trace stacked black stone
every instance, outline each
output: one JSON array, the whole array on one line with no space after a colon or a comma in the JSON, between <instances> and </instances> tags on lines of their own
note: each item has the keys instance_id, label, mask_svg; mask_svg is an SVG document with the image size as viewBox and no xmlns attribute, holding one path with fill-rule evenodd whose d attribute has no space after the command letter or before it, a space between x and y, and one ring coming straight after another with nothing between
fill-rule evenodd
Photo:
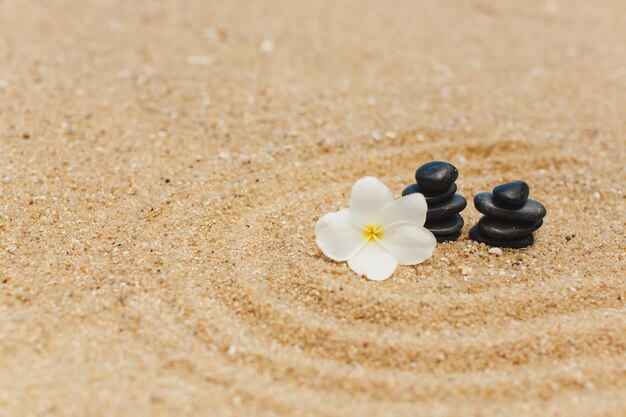
<instances>
[{"instance_id":1,"label":"stacked black stone","mask_svg":"<svg viewBox=\"0 0 626 417\"><path fill-rule=\"evenodd\" d=\"M528 198L529 186L521 180L496 186L491 193L485 192L475 195L474 202L476 209L485 215L479 221L470 231L469 235L471 239L492 246L514 248L522 248L532 245L534 241L532 233L543 225L543 217L547 214L544 206L538 202Z\"/></svg>"},{"instance_id":2,"label":"stacked black stone","mask_svg":"<svg viewBox=\"0 0 626 417\"><path fill-rule=\"evenodd\" d=\"M428 207L426 222L424 226L434 234L438 242L452 241L457 239L464 224L464 220L459 213L467 206L467 201L462 195L456 194L457 187L455 182L458 177L458 171L454 166L446 162L432 161L418 168L415 175L416 183L405 188L402 193L403 196L414 193L422 193L425 197Z\"/></svg>"}]
</instances>

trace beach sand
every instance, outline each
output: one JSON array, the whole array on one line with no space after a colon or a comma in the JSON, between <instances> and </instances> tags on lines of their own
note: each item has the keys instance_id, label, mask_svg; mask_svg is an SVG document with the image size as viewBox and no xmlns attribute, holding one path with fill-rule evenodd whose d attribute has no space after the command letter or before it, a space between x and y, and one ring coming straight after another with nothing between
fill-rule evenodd
<instances>
[{"instance_id":1,"label":"beach sand","mask_svg":"<svg viewBox=\"0 0 626 417\"><path fill-rule=\"evenodd\" d=\"M346 0L330 1L0 0L0 416L417 416L622 416L626 414L626 168L626 3L618 0L481 1ZM434 257L417 267L400 267L390 280L378 284L358 277L346 266L326 259L314 244L314 224L323 214L346 206L353 183L365 174L379 177L399 195L420 165L434 159L452 162L459 170L458 191L468 199L462 239L437 246ZM475 194L516 178L525 180L549 212L533 247L492 255L486 246L467 240L467 231L481 216L470 203Z\"/></svg>"}]
</instances>

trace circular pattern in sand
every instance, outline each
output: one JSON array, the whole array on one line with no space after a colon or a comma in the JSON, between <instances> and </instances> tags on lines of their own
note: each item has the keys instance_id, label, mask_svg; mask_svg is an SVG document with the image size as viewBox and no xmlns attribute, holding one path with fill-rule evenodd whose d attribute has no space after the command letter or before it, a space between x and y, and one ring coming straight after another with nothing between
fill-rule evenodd
<instances>
[{"instance_id":1,"label":"circular pattern in sand","mask_svg":"<svg viewBox=\"0 0 626 417\"><path fill-rule=\"evenodd\" d=\"M608 359L601 362L610 368L619 361L620 315L619 287L562 273L552 278L545 275L547 265L552 265L561 254L549 242L560 237L553 227L541 233L536 246L522 251L508 251L500 258L487 254L487 248L463 238L438 247L432 260L415 267L402 267L384 284L359 279L346 265L332 262L321 254L314 244L314 223L323 213L346 205L352 181L368 171L392 173L382 177L399 192L405 179L411 177L413 167L425 162L423 155L428 152L449 158L461 154L467 159L460 167L459 191L468 197L513 174L506 172L511 163L523 168L523 175L532 185L546 180L546 164L577 163L576 157L555 152L548 161L530 152L536 143L468 141L463 146L399 144L371 153L370 145L331 153L301 161L294 167L285 167L281 159L257 175L255 202L230 222L221 240L229 266L218 286L217 299L246 336L241 339L244 355L265 371L289 384L289 391L302 391L327 405L339 406L341 399L358 391L370 406L387 406L391 403L437 407L458 396L469 395L469 401L515 402L515 389L508 382L511 377L538 395L558 385L576 389L576 377L565 372L571 365L573 351L597 385L617 376L620 371L607 369L596 374L599 365L594 357L601 339ZM470 207L464 214L471 224L480 216ZM592 309L581 297L596 300ZM462 275L467 266L472 273ZM296 183L299 189L286 189Z\"/></svg>"}]
</instances>

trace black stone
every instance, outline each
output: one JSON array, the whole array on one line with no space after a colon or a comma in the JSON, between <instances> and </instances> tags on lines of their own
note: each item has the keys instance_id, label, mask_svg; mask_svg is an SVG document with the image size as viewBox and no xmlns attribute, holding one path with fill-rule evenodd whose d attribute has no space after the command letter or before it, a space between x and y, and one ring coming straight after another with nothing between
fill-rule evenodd
<instances>
[{"instance_id":1,"label":"black stone","mask_svg":"<svg viewBox=\"0 0 626 417\"><path fill-rule=\"evenodd\" d=\"M472 240L492 246L497 247L522 248L530 246L534 243L534 239L532 234L508 240L491 238L481 233L478 225L476 225L470 229L469 236Z\"/></svg>"},{"instance_id":2,"label":"black stone","mask_svg":"<svg viewBox=\"0 0 626 417\"><path fill-rule=\"evenodd\" d=\"M518 208L523 207L528 198L529 192L529 186L523 181L515 181L496 186L493 190L493 194L497 202L510 205L510 206Z\"/></svg>"},{"instance_id":3,"label":"black stone","mask_svg":"<svg viewBox=\"0 0 626 417\"><path fill-rule=\"evenodd\" d=\"M521 221L532 222L542 219L546 214L546 210L544 206L536 201L529 198L522 208L508 208L503 205L499 204L495 201L492 193L484 192L477 194L474 198L474 204L477 210L488 216L514 221Z\"/></svg>"},{"instance_id":4,"label":"black stone","mask_svg":"<svg viewBox=\"0 0 626 417\"><path fill-rule=\"evenodd\" d=\"M458 239L458 237L462 234L459 232L456 233L447 235L435 235L437 242L441 243L449 241L454 241Z\"/></svg>"},{"instance_id":5,"label":"black stone","mask_svg":"<svg viewBox=\"0 0 626 417\"><path fill-rule=\"evenodd\" d=\"M541 227L543 220L539 220L534 222L520 222L508 221L491 217L482 217L478 223L478 227L482 235L492 238L499 239L513 239L530 234Z\"/></svg>"},{"instance_id":6,"label":"black stone","mask_svg":"<svg viewBox=\"0 0 626 417\"><path fill-rule=\"evenodd\" d=\"M428 206L427 217L427 221L435 220L453 216L453 215L462 211L467 206L467 202L465 198L459 194L455 194L450 200L434 204Z\"/></svg>"},{"instance_id":7,"label":"black stone","mask_svg":"<svg viewBox=\"0 0 626 417\"><path fill-rule=\"evenodd\" d=\"M456 184L452 184L446 191L433 193L434 192L424 190L419 184L414 183L405 188L402 193L402 196L408 195L414 193L422 193L426 200L427 204L435 203L447 200L454 195L457 189Z\"/></svg>"},{"instance_id":8,"label":"black stone","mask_svg":"<svg viewBox=\"0 0 626 417\"><path fill-rule=\"evenodd\" d=\"M458 178L458 170L452 165L446 162L436 161L432 161L418 168L415 174L416 182L426 190L434 192L441 192L446 190Z\"/></svg>"},{"instance_id":9,"label":"black stone","mask_svg":"<svg viewBox=\"0 0 626 417\"><path fill-rule=\"evenodd\" d=\"M425 223L424 227L430 230L435 236L444 235L448 235L457 234L462 228L464 224L464 221L461 215L455 213L452 217L436 220L429 221Z\"/></svg>"}]
</instances>

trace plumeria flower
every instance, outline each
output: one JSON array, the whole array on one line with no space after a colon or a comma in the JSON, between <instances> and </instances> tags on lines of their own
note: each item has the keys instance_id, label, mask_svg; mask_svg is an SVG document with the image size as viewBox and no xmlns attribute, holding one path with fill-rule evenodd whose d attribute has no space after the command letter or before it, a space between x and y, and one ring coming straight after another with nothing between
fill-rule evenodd
<instances>
[{"instance_id":1,"label":"plumeria flower","mask_svg":"<svg viewBox=\"0 0 626 417\"><path fill-rule=\"evenodd\" d=\"M316 243L325 255L335 261L347 261L350 268L355 272L371 280L380 281L385 280L391 276L398 265L412 265L421 263L431 257L436 245L436 239L432 233L423 226L426 220L427 206L424 196L418 193L410 194L395 200L391 190L376 177L364 177L356 182L353 187L350 202L350 207L324 215L316 224Z\"/></svg>"}]
</instances>

